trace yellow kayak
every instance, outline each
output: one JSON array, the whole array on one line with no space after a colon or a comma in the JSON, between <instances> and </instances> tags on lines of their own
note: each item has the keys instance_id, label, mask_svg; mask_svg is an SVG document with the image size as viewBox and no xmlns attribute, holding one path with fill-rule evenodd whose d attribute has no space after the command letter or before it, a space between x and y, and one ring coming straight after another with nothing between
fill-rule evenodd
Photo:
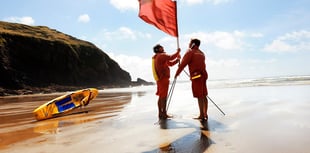
<instances>
[{"instance_id":1,"label":"yellow kayak","mask_svg":"<svg viewBox=\"0 0 310 153\"><path fill-rule=\"evenodd\" d=\"M41 120L51 118L70 111L74 109L79 107L88 105L91 100L95 98L98 94L98 90L94 88L86 88L88 89L79 90L56 98L42 105L33 111L34 115L37 120Z\"/></svg>"}]
</instances>

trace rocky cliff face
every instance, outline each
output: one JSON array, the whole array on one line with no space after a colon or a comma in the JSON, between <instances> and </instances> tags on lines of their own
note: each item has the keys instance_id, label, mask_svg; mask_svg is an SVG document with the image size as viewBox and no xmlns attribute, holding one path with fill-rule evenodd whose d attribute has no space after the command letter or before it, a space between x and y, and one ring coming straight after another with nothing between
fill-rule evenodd
<instances>
[{"instance_id":1,"label":"rocky cliff face","mask_svg":"<svg viewBox=\"0 0 310 153\"><path fill-rule=\"evenodd\" d=\"M89 42L83 41L44 26L29 26L20 24L16 24L4 22L0 22L0 88L5 89L22 89L26 87L48 87L52 85L61 86L90 86L94 87L105 86L126 86L131 84L131 78L128 72L121 69L117 63L101 50Z\"/></svg>"}]
</instances>

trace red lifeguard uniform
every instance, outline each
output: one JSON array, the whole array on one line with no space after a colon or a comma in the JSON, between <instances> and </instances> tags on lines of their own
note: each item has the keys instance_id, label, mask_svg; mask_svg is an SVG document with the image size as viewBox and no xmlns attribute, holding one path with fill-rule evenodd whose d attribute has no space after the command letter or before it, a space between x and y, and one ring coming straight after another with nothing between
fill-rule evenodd
<instances>
[{"instance_id":1,"label":"red lifeguard uniform","mask_svg":"<svg viewBox=\"0 0 310 153\"><path fill-rule=\"evenodd\" d=\"M176 73L176 76L178 76L185 67L187 64L189 68L190 78L192 82L192 89L193 97L201 98L202 97L206 97L208 94L207 88L206 81L208 78L208 74L206 70L205 60L205 56L203 52L201 50L197 49L189 49L185 54L182 60Z\"/></svg>"},{"instance_id":2,"label":"red lifeguard uniform","mask_svg":"<svg viewBox=\"0 0 310 153\"><path fill-rule=\"evenodd\" d=\"M157 95L162 98L167 97L169 85L170 71L169 65L170 66L172 66L179 62L175 59L178 57L179 53L176 53L172 55L167 55L167 54L163 52L164 53L156 53L152 58L153 62L153 74L157 84L157 90L156 95Z\"/></svg>"}]
</instances>

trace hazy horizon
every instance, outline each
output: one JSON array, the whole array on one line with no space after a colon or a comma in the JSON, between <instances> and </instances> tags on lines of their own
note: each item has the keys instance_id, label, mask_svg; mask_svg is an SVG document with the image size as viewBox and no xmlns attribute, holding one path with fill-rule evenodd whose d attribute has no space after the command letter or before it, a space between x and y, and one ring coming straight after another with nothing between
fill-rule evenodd
<instances>
[{"instance_id":1,"label":"hazy horizon","mask_svg":"<svg viewBox=\"0 0 310 153\"><path fill-rule=\"evenodd\" d=\"M294 75L310 75L310 69L306 67L310 64L310 9L309 11L310 1L306 0L286 1L278 1L256 0L252 1L240 0L177 0L178 15L179 42L182 56L186 51L189 40L194 37L201 40L201 48L206 54L207 69L209 73L209 79L251 78ZM140 78L153 82L151 67L152 47L158 43L164 46L166 53L171 54L177 49L177 39L144 22L138 17L139 5L137 0L115 0L99 1L95 0L85 1L68 0L64 1L59 0L49 1L32 0L24 1L11 0L4 2L0 14L0 20L31 25L47 26L77 38L91 42L106 53L131 75L133 81ZM173 78L176 67L172 67L171 75ZM187 75L181 74L180 79L186 79Z\"/></svg>"}]
</instances>

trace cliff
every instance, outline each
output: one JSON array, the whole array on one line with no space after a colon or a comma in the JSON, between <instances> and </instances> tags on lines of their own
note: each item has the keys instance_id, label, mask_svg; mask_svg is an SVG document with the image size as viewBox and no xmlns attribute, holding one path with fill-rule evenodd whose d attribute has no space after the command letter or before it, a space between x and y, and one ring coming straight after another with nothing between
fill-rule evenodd
<instances>
[{"instance_id":1,"label":"cliff","mask_svg":"<svg viewBox=\"0 0 310 153\"><path fill-rule=\"evenodd\" d=\"M50 28L43 26L29 26L21 24L9 23L0 21L0 95L8 91L15 92L13 91L24 90L31 92L49 91L53 87L55 91L59 90L76 89L83 87L119 86L126 86L131 85L131 78L129 73L124 70L112 59L108 55L91 43L83 41Z\"/></svg>"}]
</instances>

